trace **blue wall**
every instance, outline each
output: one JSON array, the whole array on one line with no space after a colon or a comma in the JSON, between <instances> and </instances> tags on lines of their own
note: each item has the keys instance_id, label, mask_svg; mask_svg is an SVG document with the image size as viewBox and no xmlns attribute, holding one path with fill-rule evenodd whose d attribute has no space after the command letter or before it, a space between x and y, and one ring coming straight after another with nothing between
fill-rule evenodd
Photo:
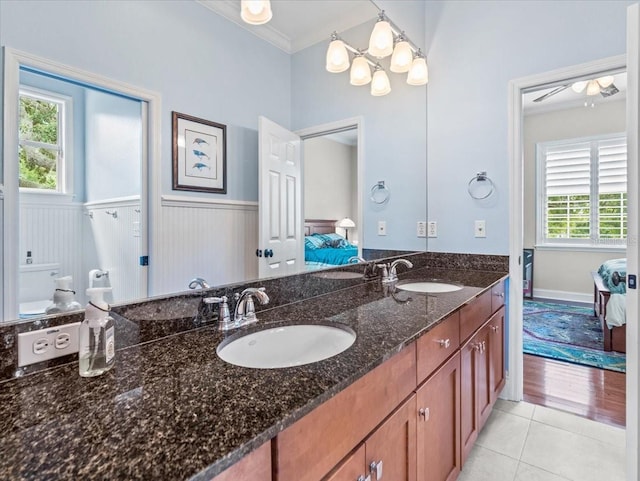
<instances>
[{"instance_id":1,"label":"blue wall","mask_svg":"<svg viewBox=\"0 0 640 481\"><path fill-rule=\"evenodd\" d=\"M291 107L290 93L291 81L290 56L193 1L129 1L125 2L36 0L25 1L4 1L0 2L0 45L17 49L161 93L162 97L162 193L171 193L171 110L185 113L228 125L228 199L257 200L257 124L259 115L264 115L286 127L290 127Z\"/></svg>"},{"instance_id":2,"label":"blue wall","mask_svg":"<svg viewBox=\"0 0 640 481\"><path fill-rule=\"evenodd\" d=\"M438 238L429 240L429 250L445 252L465 252L495 254L508 254L509 228L508 85L510 80L626 53L626 8L632 1L461 1L427 2L429 48L430 82L428 88L428 193L429 219L438 222ZM477 172L485 170L496 185L496 194L485 202L473 201L467 193L467 183ZM486 220L487 238L474 238L474 222L477 218Z\"/></svg>"}]
</instances>

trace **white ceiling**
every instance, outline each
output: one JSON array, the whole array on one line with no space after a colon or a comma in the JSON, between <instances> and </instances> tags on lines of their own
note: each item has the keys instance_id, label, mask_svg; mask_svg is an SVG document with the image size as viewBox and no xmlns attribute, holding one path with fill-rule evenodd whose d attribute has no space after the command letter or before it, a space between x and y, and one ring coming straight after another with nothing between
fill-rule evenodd
<instances>
[{"instance_id":1,"label":"white ceiling","mask_svg":"<svg viewBox=\"0 0 640 481\"><path fill-rule=\"evenodd\" d=\"M343 32L351 28L376 18L379 9L369 0L271 0L273 17L267 24L255 26L247 24L240 19L240 0L195 0L202 5L241 26L257 36L290 54L308 47L324 40L328 41L332 31Z\"/></svg>"},{"instance_id":2,"label":"white ceiling","mask_svg":"<svg viewBox=\"0 0 640 481\"><path fill-rule=\"evenodd\" d=\"M607 97L601 95L587 96L585 92L577 93L571 89L571 84L581 79L572 79L565 82L561 82L553 86L529 92L523 95L523 108L525 115L584 106L587 101L587 106L591 106L592 101L595 107L599 104L623 100L626 98L627 82L627 77L626 72L614 73L614 85L620 90L617 94ZM539 102L533 102L533 100L540 97L562 85L569 85L567 88ZM605 72L597 75L599 77L606 75Z\"/></svg>"}]
</instances>

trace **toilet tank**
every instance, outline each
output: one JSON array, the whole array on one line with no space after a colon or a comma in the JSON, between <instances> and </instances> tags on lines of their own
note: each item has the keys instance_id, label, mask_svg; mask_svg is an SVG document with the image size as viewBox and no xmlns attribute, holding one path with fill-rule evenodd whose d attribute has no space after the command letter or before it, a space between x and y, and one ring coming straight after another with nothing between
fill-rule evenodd
<instances>
[{"instance_id":1,"label":"toilet tank","mask_svg":"<svg viewBox=\"0 0 640 481\"><path fill-rule=\"evenodd\" d=\"M51 300L55 287L54 279L60 276L60 263L48 263L46 264L25 264L19 266L19 302L22 303L36 301Z\"/></svg>"}]
</instances>

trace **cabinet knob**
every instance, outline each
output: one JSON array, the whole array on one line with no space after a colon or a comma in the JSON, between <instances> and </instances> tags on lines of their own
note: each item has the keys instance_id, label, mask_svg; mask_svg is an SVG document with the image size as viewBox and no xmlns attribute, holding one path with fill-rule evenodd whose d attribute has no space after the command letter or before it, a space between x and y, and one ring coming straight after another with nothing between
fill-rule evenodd
<instances>
[{"instance_id":1,"label":"cabinet knob","mask_svg":"<svg viewBox=\"0 0 640 481\"><path fill-rule=\"evenodd\" d=\"M491 328L494 333L497 333L499 330L499 326L495 325L492 325Z\"/></svg>"},{"instance_id":2,"label":"cabinet knob","mask_svg":"<svg viewBox=\"0 0 640 481\"><path fill-rule=\"evenodd\" d=\"M371 477L372 476L368 475L365 477L364 475L360 475L357 479L357 481L371 481Z\"/></svg>"},{"instance_id":3,"label":"cabinet knob","mask_svg":"<svg viewBox=\"0 0 640 481\"><path fill-rule=\"evenodd\" d=\"M439 347L445 348L445 349L450 347L450 339L446 338L448 339L442 339L435 341L441 346Z\"/></svg>"},{"instance_id":4,"label":"cabinet knob","mask_svg":"<svg viewBox=\"0 0 640 481\"><path fill-rule=\"evenodd\" d=\"M378 480L382 479L383 471L383 461L381 460L377 462L373 461L370 464L370 473L375 474L376 480Z\"/></svg>"},{"instance_id":5,"label":"cabinet knob","mask_svg":"<svg viewBox=\"0 0 640 481\"><path fill-rule=\"evenodd\" d=\"M480 352L482 350L482 346L480 342L478 342L473 345L473 349Z\"/></svg>"},{"instance_id":6,"label":"cabinet knob","mask_svg":"<svg viewBox=\"0 0 640 481\"><path fill-rule=\"evenodd\" d=\"M419 410L419 414L423 419L424 421L428 421L430 416L430 413L429 408L420 408Z\"/></svg>"},{"instance_id":7,"label":"cabinet knob","mask_svg":"<svg viewBox=\"0 0 640 481\"><path fill-rule=\"evenodd\" d=\"M498 292L500 293L495 293L495 296L502 298L504 298L505 295L504 292Z\"/></svg>"},{"instance_id":8,"label":"cabinet knob","mask_svg":"<svg viewBox=\"0 0 640 481\"><path fill-rule=\"evenodd\" d=\"M486 341L482 341L481 344L481 353L484 353L486 349Z\"/></svg>"}]
</instances>

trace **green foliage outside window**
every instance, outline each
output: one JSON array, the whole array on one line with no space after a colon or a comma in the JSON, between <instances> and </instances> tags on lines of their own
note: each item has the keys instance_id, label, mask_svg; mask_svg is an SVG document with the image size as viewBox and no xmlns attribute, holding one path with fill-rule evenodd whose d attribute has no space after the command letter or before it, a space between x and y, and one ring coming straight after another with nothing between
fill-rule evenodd
<instances>
[{"instance_id":1,"label":"green foliage outside window","mask_svg":"<svg viewBox=\"0 0 640 481\"><path fill-rule=\"evenodd\" d=\"M59 104L26 96L20 96L20 122L19 127L20 145L18 154L19 162L19 187L57 190L58 149L57 145L59 132L58 117ZM33 143L46 144L37 146Z\"/></svg>"}]
</instances>

